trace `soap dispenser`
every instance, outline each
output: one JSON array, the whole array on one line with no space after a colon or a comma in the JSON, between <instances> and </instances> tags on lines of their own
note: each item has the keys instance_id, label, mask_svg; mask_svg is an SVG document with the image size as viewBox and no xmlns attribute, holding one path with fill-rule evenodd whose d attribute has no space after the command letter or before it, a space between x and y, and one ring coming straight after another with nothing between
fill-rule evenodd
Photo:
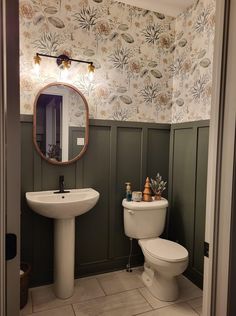
<instances>
[{"instance_id":1,"label":"soap dispenser","mask_svg":"<svg viewBox=\"0 0 236 316\"><path fill-rule=\"evenodd\" d=\"M132 199L131 184L130 182L126 182L125 185L126 183L126 199L127 201L131 201Z\"/></svg>"}]
</instances>

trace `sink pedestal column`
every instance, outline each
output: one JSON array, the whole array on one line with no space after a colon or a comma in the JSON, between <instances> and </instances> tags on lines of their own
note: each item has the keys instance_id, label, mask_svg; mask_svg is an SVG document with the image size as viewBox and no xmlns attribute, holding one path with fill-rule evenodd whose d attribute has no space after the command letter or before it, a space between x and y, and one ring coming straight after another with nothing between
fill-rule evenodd
<instances>
[{"instance_id":1,"label":"sink pedestal column","mask_svg":"<svg viewBox=\"0 0 236 316\"><path fill-rule=\"evenodd\" d=\"M65 299L70 297L73 295L74 287L74 273L75 239L75 218L70 218L68 219L55 219L54 222L54 290L55 294L58 298Z\"/></svg>"}]
</instances>

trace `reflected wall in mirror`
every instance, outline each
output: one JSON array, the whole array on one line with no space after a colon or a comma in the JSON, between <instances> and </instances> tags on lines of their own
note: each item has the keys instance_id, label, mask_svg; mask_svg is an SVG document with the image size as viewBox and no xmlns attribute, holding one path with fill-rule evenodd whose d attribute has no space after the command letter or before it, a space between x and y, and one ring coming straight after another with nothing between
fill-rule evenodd
<instances>
[{"instance_id":1,"label":"reflected wall in mirror","mask_svg":"<svg viewBox=\"0 0 236 316\"><path fill-rule=\"evenodd\" d=\"M52 83L40 90L36 98L34 108L34 118L33 139L35 147L41 157L54 164L67 164L75 161L81 157L86 150L88 143L88 132L89 134L88 120L89 114L87 101L81 92L73 86L63 83Z\"/></svg>"}]
</instances>

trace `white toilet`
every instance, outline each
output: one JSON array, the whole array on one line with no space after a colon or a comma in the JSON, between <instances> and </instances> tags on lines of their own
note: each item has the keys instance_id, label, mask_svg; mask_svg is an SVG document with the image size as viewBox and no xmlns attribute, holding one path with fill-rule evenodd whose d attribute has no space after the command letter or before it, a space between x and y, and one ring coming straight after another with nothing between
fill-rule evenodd
<instances>
[{"instance_id":1,"label":"white toilet","mask_svg":"<svg viewBox=\"0 0 236 316\"><path fill-rule=\"evenodd\" d=\"M163 232L164 230L168 201L163 198L159 201L145 202L129 202L124 199L122 203L124 210L124 223L125 233L128 237L138 239L141 248L145 258L144 270L142 277L144 283L152 294L152 295L161 300L166 301L175 301L178 297L178 285L176 277L184 272L188 265L188 252L184 247L179 244L159 237Z\"/></svg>"}]
</instances>

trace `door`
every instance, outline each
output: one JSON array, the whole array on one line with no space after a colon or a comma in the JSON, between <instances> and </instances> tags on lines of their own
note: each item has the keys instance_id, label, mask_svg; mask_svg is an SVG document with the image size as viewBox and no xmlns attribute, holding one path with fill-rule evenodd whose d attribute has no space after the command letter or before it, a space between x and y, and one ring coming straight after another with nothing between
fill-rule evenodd
<instances>
[{"instance_id":1,"label":"door","mask_svg":"<svg viewBox=\"0 0 236 316\"><path fill-rule=\"evenodd\" d=\"M204 283L203 316L226 316L229 293L228 289L229 273L230 242L231 224L232 195L233 191L232 187L233 175L234 147L235 138L236 92L235 86L236 78L236 65L235 61L236 49L236 40L235 36L236 22L236 2L227 0L216 0L216 32L213 79L213 89L212 110L210 131L208 173L207 200L207 208L205 240L209 245L209 252L206 251L204 270Z\"/></svg>"},{"instance_id":2,"label":"door","mask_svg":"<svg viewBox=\"0 0 236 316\"><path fill-rule=\"evenodd\" d=\"M0 34L1 38L0 51L0 260L0 285L1 289L0 298L0 308L1 316L15 316L19 315L20 281L19 272L20 268L19 264L20 258L19 248L20 206L20 124L19 109L20 107L19 100L19 20L18 1L12 0L0 0ZM11 248L11 258L7 261L6 255ZM8 247L4 247L7 243ZM9 236L14 238L9 239ZM10 244L5 242L10 241Z\"/></svg>"}]
</instances>

